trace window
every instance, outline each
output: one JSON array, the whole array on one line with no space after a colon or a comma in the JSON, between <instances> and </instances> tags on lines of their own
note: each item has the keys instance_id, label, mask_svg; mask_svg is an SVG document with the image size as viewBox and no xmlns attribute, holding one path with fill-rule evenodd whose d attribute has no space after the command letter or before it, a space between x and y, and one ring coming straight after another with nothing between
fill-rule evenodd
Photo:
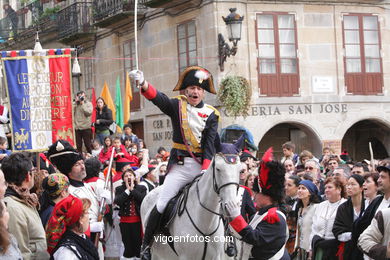
<instances>
[{"instance_id":1,"label":"window","mask_svg":"<svg viewBox=\"0 0 390 260\"><path fill-rule=\"evenodd\" d=\"M179 73L183 71L188 66L198 65L197 54L196 34L196 30L195 21L191 21L184 23L177 26L178 49L179 67Z\"/></svg>"},{"instance_id":2,"label":"window","mask_svg":"<svg viewBox=\"0 0 390 260\"><path fill-rule=\"evenodd\" d=\"M136 69L135 56L135 41L136 40L132 39L130 40L125 42L123 45L124 64L125 78L124 82L126 82L126 73L127 73L132 70ZM141 109L140 108L140 91L136 86L135 82L131 78L131 83L133 98L130 105L130 110L132 111Z\"/></svg>"},{"instance_id":3,"label":"window","mask_svg":"<svg viewBox=\"0 0 390 260\"><path fill-rule=\"evenodd\" d=\"M84 59L84 79L85 89L92 89L94 86L93 69L93 60L91 59Z\"/></svg>"},{"instance_id":4,"label":"window","mask_svg":"<svg viewBox=\"0 0 390 260\"><path fill-rule=\"evenodd\" d=\"M297 38L295 18L294 14L280 13L266 13L257 15L256 30L258 53L258 72L260 93L269 96L291 96L299 93L299 74L297 52Z\"/></svg>"},{"instance_id":5,"label":"window","mask_svg":"<svg viewBox=\"0 0 390 260\"><path fill-rule=\"evenodd\" d=\"M344 15L343 20L343 33L345 54L344 58L345 68L345 79L348 93L363 95L366 95L382 93L383 80L382 69L382 63L380 53L380 38L378 17L373 15L359 14L352 15Z\"/></svg>"}]
</instances>

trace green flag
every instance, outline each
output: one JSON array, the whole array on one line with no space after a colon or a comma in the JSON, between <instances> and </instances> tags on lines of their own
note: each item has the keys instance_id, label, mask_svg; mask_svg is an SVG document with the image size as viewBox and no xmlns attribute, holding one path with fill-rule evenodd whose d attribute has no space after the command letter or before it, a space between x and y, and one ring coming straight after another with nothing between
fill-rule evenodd
<instances>
[{"instance_id":1,"label":"green flag","mask_svg":"<svg viewBox=\"0 0 390 260\"><path fill-rule=\"evenodd\" d=\"M123 110L121 94L120 81L119 75L117 78L116 85L116 94L115 98L116 116L116 122L118 126L122 129L124 125L123 114Z\"/></svg>"}]
</instances>

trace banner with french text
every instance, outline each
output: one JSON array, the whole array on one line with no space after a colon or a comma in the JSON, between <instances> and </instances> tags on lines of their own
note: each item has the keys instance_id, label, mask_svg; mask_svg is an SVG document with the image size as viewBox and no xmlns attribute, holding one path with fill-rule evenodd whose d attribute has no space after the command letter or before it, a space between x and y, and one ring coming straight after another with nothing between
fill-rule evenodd
<instances>
[{"instance_id":1,"label":"banner with french text","mask_svg":"<svg viewBox=\"0 0 390 260\"><path fill-rule=\"evenodd\" d=\"M2 52L1 59L7 87L7 94L9 98L10 117L12 136L12 151L29 151L34 152L45 151L54 142L59 139L63 139L68 141L74 146L74 137L72 103L72 95L70 62L71 54L70 50L49 50L45 56L32 56L32 50L20 51Z\"/></svg>"}]
</instances>

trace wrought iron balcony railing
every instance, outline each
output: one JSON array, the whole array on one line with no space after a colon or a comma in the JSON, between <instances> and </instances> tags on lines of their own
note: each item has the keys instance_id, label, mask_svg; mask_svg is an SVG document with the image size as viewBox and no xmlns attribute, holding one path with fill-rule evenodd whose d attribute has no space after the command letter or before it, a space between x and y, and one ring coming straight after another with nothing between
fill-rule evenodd
<instances>
[{"instance_id":1,"label":"wrought iron balcony railing","mask_svg":"<svg viewBox=\"0 0 390 260\"><path fill-rule=\"evenodd\" d=\"M92 2L76 2L61 10L58 13L57 22L58 20L58 38L61 40L70 40L73 38L78 38L95 33L95 27L93 26L92 11Z\"/></svg>"}]
</instances>

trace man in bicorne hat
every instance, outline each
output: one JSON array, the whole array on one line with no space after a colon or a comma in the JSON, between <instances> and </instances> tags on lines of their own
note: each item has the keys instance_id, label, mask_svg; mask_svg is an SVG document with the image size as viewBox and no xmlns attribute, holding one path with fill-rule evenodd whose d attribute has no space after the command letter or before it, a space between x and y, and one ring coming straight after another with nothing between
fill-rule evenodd
<instances>
[{"instance_id":1,"label":"man in bicorne hat","mask_svg":"<svg viewBox=\"0 0 390 260\"><path fill-rule=\"evenodd\" d=\"M157 201L156 207L151 211L146 227L142 250L142 259L150 259L150 248L152 240L162 214L169 200L175 196L183 186L189 183L201 172L206 171L215 153L214 142L217 134L219 113L215 108L202 102L206 91L216 94L212 76L208 70L198 66L192 66L185 69L181 74L174 91L180 90L184 90L184 94L173 98L169 98L164 94L154 88L149 82L145 81L142 71L135 70L130 72L130 77L139 82L142 94L163 112L171 118L173 131L173 143L168 164L168 172Z\"/></svg>"},{"instance_id":2,"label":"man in bicorne hat","mask_svg":"<svg viewBox=\"0 0 390 260\"><path fill-rule=\"evenodd\" d=\"M285 171L281 163L272 160L272 151L270 148L263 157L260 167L258 181L255 182L254 189L257 193L255 198L257 205L260 209L254 216L249 224L244 219L240 211L240 205L234 202L229 202L225 205L227 214L230 221L230 225L240 236L245 243L242 249L244 256L240 259L248 259L252 260L261 259L279 259L286 260L290 258L285 248L285 244L288 238L288 229L285 214L278 210L284 196L284 191Z\"/></svg>"}]
</instances>

